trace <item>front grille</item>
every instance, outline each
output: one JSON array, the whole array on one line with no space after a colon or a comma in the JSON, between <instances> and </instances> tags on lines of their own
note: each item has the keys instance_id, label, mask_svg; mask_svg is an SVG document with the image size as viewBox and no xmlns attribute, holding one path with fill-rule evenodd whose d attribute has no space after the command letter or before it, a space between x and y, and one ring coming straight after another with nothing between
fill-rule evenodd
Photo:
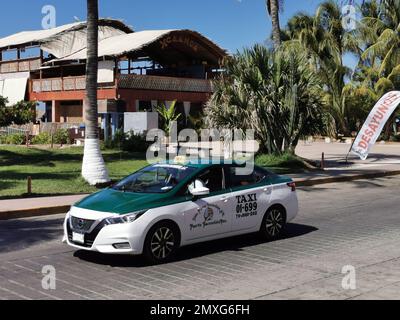
<instances>
[{"instance_id":1,"label":"front grille","mask_svg":"<svg viewBox=\"0 0 400 320\"><path fill-rule=\"evenodd\" d=\"M80 243L77 243L73 242L73 231L71 228L70 221L67 221L67 228L68 238L69 242L74 244L75 245L80 246L86 248L91 248L99 233L104 227L106 225L104 221L100 223L94 228L92 232L84 234L84 240L85 240L84 244Z\"/></svg>"},{"instance_id":2,"label":"front grille","mask_svg":"<svg viewBox=\"0 0 400 320\"><path fill-rule=\"evenodd\" d=\"M90 220L82 219L74 217L71 217L71 223L73 230L75 230L81 232L88 232L91 228L95 222L95 220Z\"/></svg>"}]
</instances>

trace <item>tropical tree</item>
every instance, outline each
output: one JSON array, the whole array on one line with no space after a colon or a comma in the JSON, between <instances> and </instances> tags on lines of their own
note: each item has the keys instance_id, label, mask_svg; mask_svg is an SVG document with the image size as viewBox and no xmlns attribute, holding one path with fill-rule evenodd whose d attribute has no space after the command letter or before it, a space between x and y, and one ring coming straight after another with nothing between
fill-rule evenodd
<instances>
[{"instance_id":1,"label":"tropical tree","mask_svg":"<svg viewBox=\"0 0 400 320\"><path fill-rule=\"evenodd\" d=\"M379 64L379 76L387 78L391 81L396 83L396 87L400 87L399 68L400 70L400 0L381 0L379 6L373 1L376 13L374 16L367 16L362 19L362 31L364 36L364 40L367 46L366 50L362 53L362 58L364 61L373 65Z\"/></svg>"},{"instance_id":2,"label":"tropical tree","mask_svg":"<svg viewBox=\"0 0 400 320\"><path fill-rule=\"evenodd\" d=\"M299 42L304 31L312 32L314 24L314 17L310 15L302 13L298 13L289 19L285 28L281 32L282 41L286 42L295 41Z\"/></svg>"},{"instance_id":3,"label":"tropical tree","mask_svg":"<svg viewBox=\"0 0 400 320\"><path fill-rule=\"evenodd\" d=\"M36 102L29 102L21 101L16 104L12 106L8 106L8 99L0 96L0 127L4 127L8 126L12 124L21 125L29 123L35 120L36 114Z\"/></svg>"},{"instance_id":4,"label":"tropical tree","mask_svg":"<svg viewBox=\"0 0 400 320\"><path fill-rule=\"evenodd\" d=\"M98 61L98 23L99 17L98 4L98 0L87 0L87 52L86 75L86 98L84 110L85 114L85 121L86 131L84 153L82 169L82 175L89 184L94 185L107 183L111 181L100 150L98 118L97 93Z\"/></svg>"},{"instance_id":5,"label":"tropical tree","mask_svg":"<svg viewBox=\"0 0 400 320\"><path fill-rule=\"evenodd\" d=\"M297 46L283 48L274 52L260 45L257 45L250 49L246 49L225 61L224 66L226 73L215 82L215 91L207 106L205 111L207 127L222 129L253 129L257 140L261 142L261 152L280 154L284 152L293 152L300 138L312 134L321 133L327 128L325 120L329 118L324 111L321 82L312 69L308 58Z\"/></svg>"},{"instance_id":6,"label":"tropical tree","mask_svg":"<svg viewBox=\"0 0 400 320\"><path fill-rule=\"evenodd\" d=\"M272 31L275 50L276 49L281 45L281 32L279 14L280 8L282 7L282 3L278 0L265 0L267 9L272 21Z\"/></svg>"},{"instance_id":7,"label":"tropical tree","mask_svg":"<svg viewBox=\"0 0 400 320\"><path fill-rule=\"evenodd\" d=\"M165 133L169 136L172 130L174 123L178 121L181 117L181 114L176 114L176 102L178 101L173 101L170 107L169 108L164 104L162 104L156 108L156 110L161 118L163 122L163 126Z\"/></svg>"},{"instance_id":8,"label":"tropical tree","mask_svg":"<svg viewBox=\"0 0 400 320\"><path fill-rule=\"evenodd\" d=\"M343 16L341 9L337 2L331 0L321 3L314 17L302 14L293 17L289 22L288 27L284 32L286 38L290 38L290 42L294 41L300 43L309 55L314 64L314 69L320 78L325 88L325 101L330 107L330 112L334 117L336 122L337 130L342 133L348 133L348 120L346 114L345 94L346 78L350 79L353 71L345 65L343 59L345 53L351 52L357 54L361 54L360 41L354 35L355 32L350 32L344 29L342 22Z\"/></svg>"},{"instance_id":9,"label":"tropical tree","mask_svg":"<svg viewBox=\"0 0 400 320\"><path fill-rule=\"evenodd\" d=\"M394 37L390 47L384 40L386 32L387 35L393 34L390 28L395 28L400 14L398 10L400 1L392 1L373 0L363 2L360 7L363 18L358 26L356 34L364 51L359 55L359 62L355 69L350 83L345 86L344 93L345 104L347 107L347 116L349 120L348 126L352 129L359 130L362 124L371 108L385 93L400 87L400 62L393 53L399 48L392 46L398 40ZM385 131L388 137L391 128L391 121L389 121ZM397 4L398 9L393 11ZM397 116L394 113L393 119Z\"/></svg>"}]
</instances>

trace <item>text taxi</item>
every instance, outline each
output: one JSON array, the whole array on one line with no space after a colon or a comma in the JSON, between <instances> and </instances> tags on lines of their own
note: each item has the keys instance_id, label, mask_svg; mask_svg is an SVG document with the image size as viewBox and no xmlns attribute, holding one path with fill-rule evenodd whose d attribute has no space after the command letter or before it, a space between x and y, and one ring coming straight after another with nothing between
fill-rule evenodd
<instances>
[{"instance_id":1,"label":"text taxi","mask_svg":"<svg viewBox=\"0 0 400 320\"><path fill-rule=\"evenodd\" d=\"M298 212L298 203L295 184L290 178L279 176L262 168L256 167L251 175L238 175L238 166L222 164L186 164L159 164L151 165L133 174L110 188L94 194L75 204L67 215L64 223L65 241L71 246L79 249L95 251L108 254L142 254L153 263L160 263L169 260L179 247L201 242L255 232L259 232L267 239L275 238L280 235L286 224L295 218Z\"/></svg>"}]
</instances>

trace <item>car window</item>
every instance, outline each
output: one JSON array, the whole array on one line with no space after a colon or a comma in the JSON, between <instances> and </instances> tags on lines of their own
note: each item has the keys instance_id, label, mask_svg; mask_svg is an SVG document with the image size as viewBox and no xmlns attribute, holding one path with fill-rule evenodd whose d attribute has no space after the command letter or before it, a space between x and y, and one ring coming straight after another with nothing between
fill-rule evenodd
<instances>
[{"instance_id":1,"label":"car window","mask_svg":"<svg viewBox=\"0 0 400 320\"><path fill-rule=\"evenodd\" d=\"M223 169L220 167L212 167L201 173L197 176L195 178L191 183L192 185L196 180L200 180L206 188L210 189L210 193L219 192L224 190L225 188ZM186 194L190 193L189 192L187 188L186 189ZM190 183L189 186L187 187L190 187Z\"/></svg>"},{"instance_id":2,"label":"car window","mask_svg":"<svg viewBox=\"0 0 400 320\"><path fill-rule=\"evenodd\" d=\"M126 192L145 193L165 193L170 191L176 187L178 183L186 178L193 173L195 169L183 166L163 165L154 165L145 168L128 177L115 185L113 189Z\"/></svg>"},{"instance_id":3,"label":"car window","mask_svg":"<svg viewBox=\"0 0 400 320\"><path fill-rule=\"evenodd\" d=\"M233 188L249 186L258 184L262 182L268 177L268 173L265 171L255 168L251 175L238 175L237 172L236 167L230 167L228 171L229 172L230 182L230 187Z\"/></svg>"}]
</instances>

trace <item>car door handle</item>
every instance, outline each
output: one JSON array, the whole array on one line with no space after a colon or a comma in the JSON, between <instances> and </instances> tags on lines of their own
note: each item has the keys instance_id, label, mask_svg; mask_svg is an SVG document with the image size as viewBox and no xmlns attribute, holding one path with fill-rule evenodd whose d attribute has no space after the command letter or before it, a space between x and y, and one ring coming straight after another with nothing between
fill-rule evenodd
<instances>
[{"instance_id":1,"label":"car door handle","mask_svg":"<svg viewBox=\"0 0 400 320\"><path fill-rule=\"evenodd\" d=\"M269 187L265 188L262 190L268 194L271 194L272 193L272 189Z\"/></svg>"},{"instance_id":2,"label":"car door handle","mask_svg":"<svg viewBox=\"0 0 400 320\"><path fill-rule=\"evenodd\" d=\"M222 197L221 200L222 201L225 203L226 203L230 200L229 199L228 197Z\"/></svg>"}]
</instances>

